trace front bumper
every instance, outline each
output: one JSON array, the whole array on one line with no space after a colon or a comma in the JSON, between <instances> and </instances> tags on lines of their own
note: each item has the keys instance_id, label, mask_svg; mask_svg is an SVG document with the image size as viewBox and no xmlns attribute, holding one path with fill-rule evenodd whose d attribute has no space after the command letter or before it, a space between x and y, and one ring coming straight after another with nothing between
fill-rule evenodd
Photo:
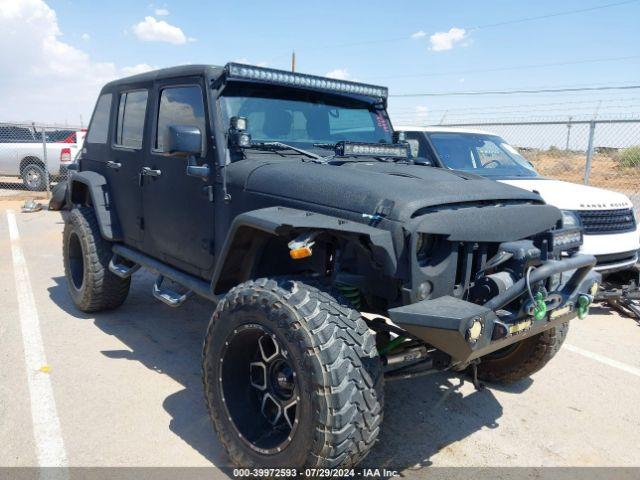
<instances>
[{"instance_id":1,"label":"front bumper","mask_svg":"<svg viewBox=\"0 0 640 480\"><path fill-rule=\"evenodd\" d=\"M525 310L515 315L502 308L527 292L524 279L517 282L510 288L483 305L478 305L449 295L388 310L391 320L412 335L451 356L453 364L463 364L471 361L575 318L577 314L577 304L579 295L595 293L593 288L600 280L600 275L592 269L597 260L591 255L576 255L570 258L548 262L532 272L529 278L532 284L561 274L561 278L554 289L548 293L548 311L544 318L537 320ZM469 334L476 328L475 335Z\"/></svg>"},{"instance_id":2,"label":"front bumper","mask_svg":"<svg viewBox=\"0 0 640 480\"><path fill-rule=\"evenodd\" d=\"M638 251L631 251L616 254L596 255L597 263L595 270L603 274L609 274L625 270L632 269L638 262Z\"/></svg>"}]
</instances>

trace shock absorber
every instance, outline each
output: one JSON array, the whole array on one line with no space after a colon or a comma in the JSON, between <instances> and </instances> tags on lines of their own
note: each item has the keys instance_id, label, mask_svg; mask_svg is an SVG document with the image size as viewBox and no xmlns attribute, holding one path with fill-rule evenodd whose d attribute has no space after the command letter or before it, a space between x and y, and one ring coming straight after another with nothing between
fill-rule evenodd
<instances>
[{"instance_id":1,"label":"shock absorber","mask_svg":"<svg viewBox=\"0 0 640 480\"><path fill-rule=\"evenodd\" d=\"M336 282L334 285L339 292L350 302L355 309L360 310L362 305L361 293L358 287L352 285Z\"/></svg>"}]
</instances>

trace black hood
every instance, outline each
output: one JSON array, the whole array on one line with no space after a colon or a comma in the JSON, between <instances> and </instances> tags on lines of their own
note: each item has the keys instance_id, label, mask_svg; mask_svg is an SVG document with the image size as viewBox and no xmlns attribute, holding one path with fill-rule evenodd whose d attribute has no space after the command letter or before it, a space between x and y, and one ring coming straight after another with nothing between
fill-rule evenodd
<instances>
[{"instance_id":1,"label":"black hood","mask_svg":"<svg viewBox=\"0 0 640 480\"><path fill-rule=\"evenodd\" d=\"M351 162L340 165L334 165L295 161L281 161L274 163L264 163L249 174L245 184L247 191L311 203L359 213L372 214L377 206L384 200L393 202L393 208L388 216L390 220L407 221L417 211L423 208L471 202L494 201L511 201L544 203L539 195L514 187L464 173L424 166L378 162Z\"/></svg>"}]
</instances>

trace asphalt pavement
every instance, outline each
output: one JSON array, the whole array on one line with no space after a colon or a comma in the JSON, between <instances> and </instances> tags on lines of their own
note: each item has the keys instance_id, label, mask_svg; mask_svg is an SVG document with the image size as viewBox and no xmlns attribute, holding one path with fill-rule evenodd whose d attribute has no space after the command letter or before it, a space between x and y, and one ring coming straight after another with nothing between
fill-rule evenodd
<instances>
[{"instance_id":1,"label":"asphalt pavement","mask_svg":"<svg viewBox=\"0 0 640 480\"><path fill-rule=\"evenodd\" d=\"M27 467L56 464L66 467L228 467L228 459L212 429L203 401L200 366L201 343L213 306L205 301L195 298L176 311L154 300L151 294L153 278L145 272L136 273L128 300L118 310L88 316L75 309L67 292L61 258L62 217L55 212L20 213L18 202L0 202L0 459L0 467ZM564 348L549 365L530 379L508 387L491 386L477 392L469 382L451 373L439 373L419 378L389 382L385 389L385 415L381 436L363 466L394 469L407 478L426 478L430 467L640 466L640 324L603 308L594 308L588 319L573 322ZM214 469L214 477L227 478L224 472Z\"/></svg>"}]
</instances>

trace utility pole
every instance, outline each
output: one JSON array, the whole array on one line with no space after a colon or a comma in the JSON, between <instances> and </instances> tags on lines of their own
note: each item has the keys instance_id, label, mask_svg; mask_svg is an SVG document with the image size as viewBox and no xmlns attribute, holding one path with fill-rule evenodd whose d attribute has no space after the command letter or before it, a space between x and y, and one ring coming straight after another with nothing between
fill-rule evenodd
<instances>
[{"instance_id":1,"label":"utility pole","mask_svg":"<svg viewBox=\"0 0 640 480\"><path fill-rule=\"evenodd\" d=\"M295 72L296 64L296 56L295 51L292 51L291 64L291 71L294 72Z\"/></svg>"},{"instance_id":2,"label":"utility pole","mask_svg":"<svg viewBox=\"0 0 640 480\"><path fill-rule=\"evenodd\" d=\"M572 126L572 116L569 116L567 127L567 131L566 144L565 151L569 151L570 141L570 134Z\"/></svg>"}]
</instances>

